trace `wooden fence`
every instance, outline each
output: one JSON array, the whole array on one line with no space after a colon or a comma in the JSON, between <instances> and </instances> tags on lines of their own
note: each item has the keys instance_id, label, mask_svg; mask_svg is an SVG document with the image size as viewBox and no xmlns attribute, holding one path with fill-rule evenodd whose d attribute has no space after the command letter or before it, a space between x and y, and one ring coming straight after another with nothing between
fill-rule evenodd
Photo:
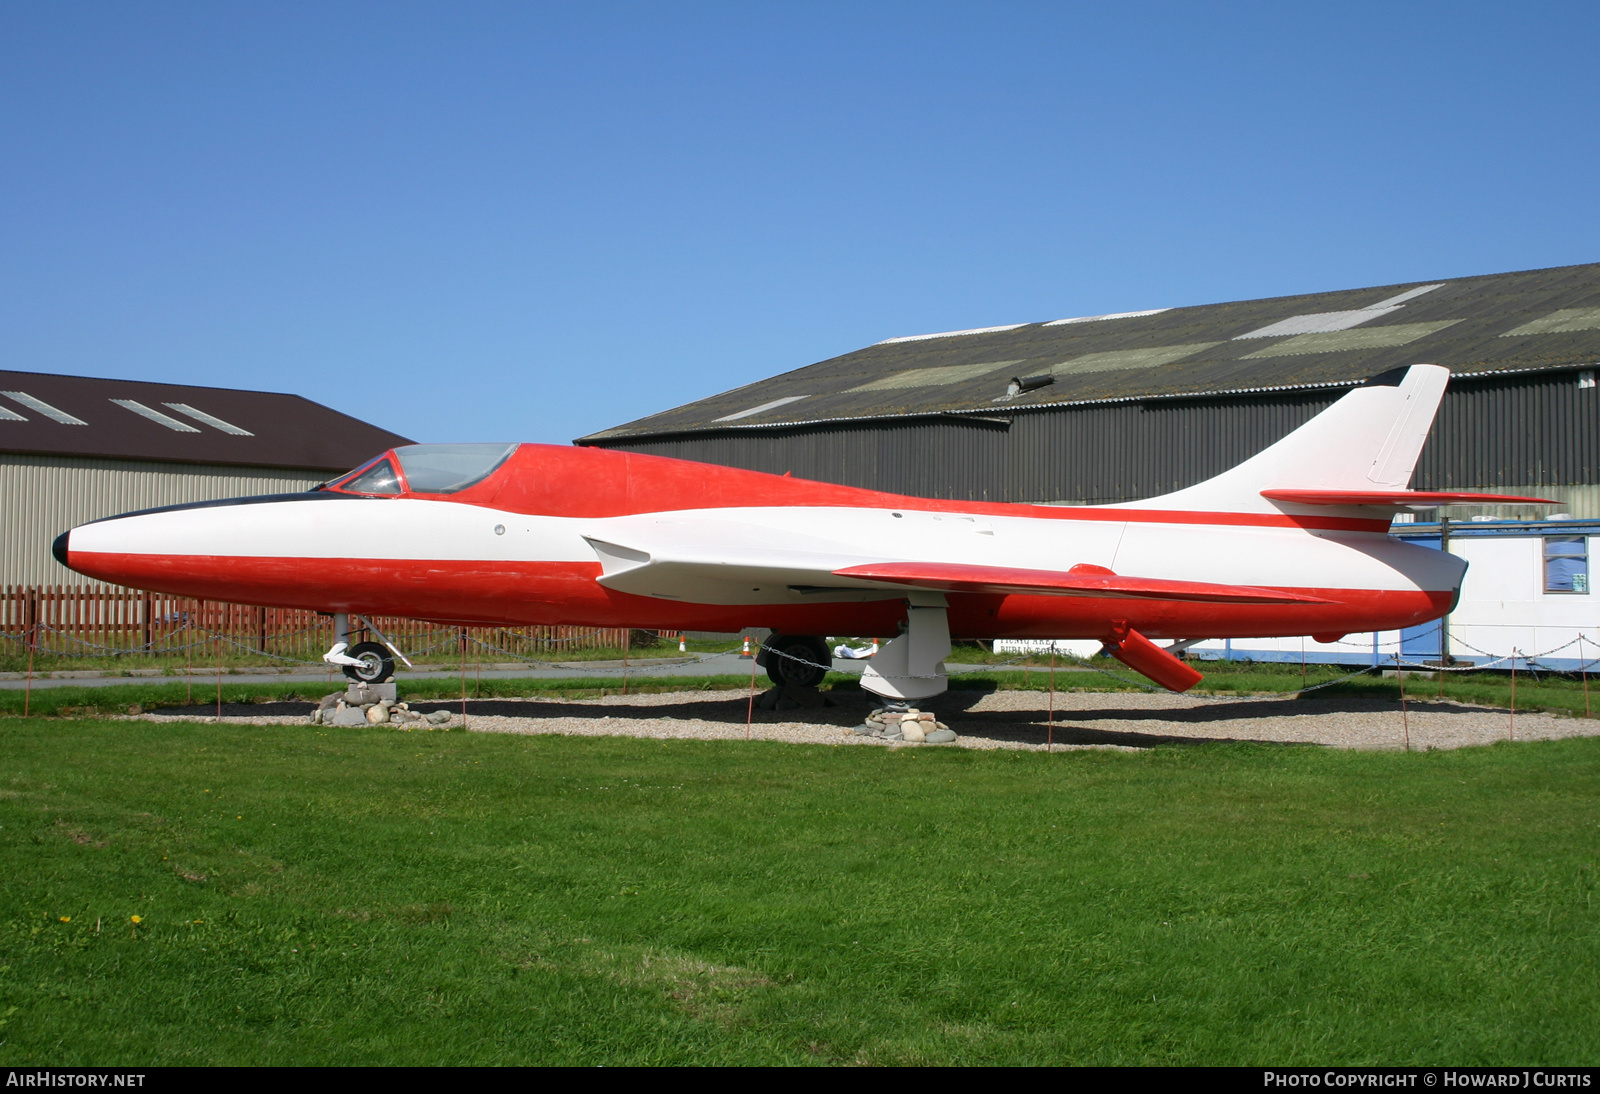
<instances>
[{"instance_id":1,"label":"wooden fence","mask_svg":"<svg viewBox=\"0 0 1600 1094\"><path fill-rule=\"evenodd\" d=\"M332 643L332 618L313 611L258 607L174 597L111 586L7 586L0 593L0 652L99 657L129 655L205 658L222 652L316 662ZM373 616L370 621L409 657L461 651L491 659L501 650L515 658L560 656L561 651L621 647L628 630L549 626L458 628L399 618Z\"/></svg>"}]
</instances>

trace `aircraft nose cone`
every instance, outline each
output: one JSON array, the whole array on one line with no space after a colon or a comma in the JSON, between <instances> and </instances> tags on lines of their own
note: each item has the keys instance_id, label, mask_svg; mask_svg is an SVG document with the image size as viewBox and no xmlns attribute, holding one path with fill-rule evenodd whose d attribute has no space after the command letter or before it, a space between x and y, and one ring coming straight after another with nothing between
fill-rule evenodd
<instances>
[{"instance_id":1,"label":"aircraft nose cone","mask_svg":"<svg viewBox=\"0 0 1600 1094\"><path fill-rule=\"evenodd\" d=\"M68 557L70 530L59 535L53 542L51 550L55 559L63 566L69 566Z\"/></svg>"}]
</instances>

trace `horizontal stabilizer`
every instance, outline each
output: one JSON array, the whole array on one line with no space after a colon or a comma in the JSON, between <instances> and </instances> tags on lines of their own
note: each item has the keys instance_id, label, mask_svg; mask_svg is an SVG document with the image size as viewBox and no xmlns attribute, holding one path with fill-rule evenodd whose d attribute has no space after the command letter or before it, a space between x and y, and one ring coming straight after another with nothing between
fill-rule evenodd
<instances>
[{"instance_id":1,"label":"horizontal stabilizer","mask_svg":"<svg viewBox=\"0 0 1600 1094\"><path fill-rule=\"evenodd\" d=\"M1067 572L945 563L889 562L846 567L833 571L833 576L899 584L925 589L956 592L1054 595L1194 601L1224 603L1327 603L1320 598L1270 589L1186 581L1119 576L1101 567L1078 566Z\"/></svg>"},{"instance_id":2,"label":"horizontal stabilizer","mask_svg":"<svg viewBox=\"0 0 1600 1094\"><path fill-rule=\"evenodd\" d=\"M1446 504L1532 504L1553 505L1561 503L1549 499L1469 492L1325 490L1313 489L1266 489L1259 493L1269 500L1319 506L1364 505L1398 508L1415 507L1428 507Z\"/></svg>"}]
</instances>

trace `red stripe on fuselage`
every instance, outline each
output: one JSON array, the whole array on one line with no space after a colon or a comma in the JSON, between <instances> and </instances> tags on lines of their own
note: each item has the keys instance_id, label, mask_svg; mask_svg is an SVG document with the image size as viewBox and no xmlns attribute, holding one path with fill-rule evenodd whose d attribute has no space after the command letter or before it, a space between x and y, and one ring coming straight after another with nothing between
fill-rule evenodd
<instances>
[{"instance_id":1,"label":"red stripe on fuselage","mask_svg":"<svg viewBox=\"0 0 1600 1094\"><path fill-rule=\"evenodd\" d=\"M407 617L463 624L616 626L721 631L767 626L799 634L892 635L906 615L902 595L886 590L884 601L731 606L684 603L618 592L598 585L599 562L502 562L114 554L69 550L71 568L119 584L197 598L269 606ZM1122 620L1149 637L1259 637L1399 629L1435 619L1448 609L1453 592L1297 588L1281 590L1322 599L1326 604L1227 604L1044 595L948 594L950 631L955 638L1029 637L1052 638L1103 638L1109 620Z\"/></svg>"},{"instance_id":2,"label":"red stripe on fuselage","mask_svg":"<svg viewBox=\"0 0 1600 1094\"><path fill-rule=\"evenodd\" d=\"M1287 528L1385 533L1389 520L1335 516L1049 506L920 498L683 460L596 448L524 444L487 480L459 493L447 495L412 494L408 496L475 505L521 514L595 518L689 510L765 507L833 507L880 509L1036 519Z\"/></svg>"}]
</instances>

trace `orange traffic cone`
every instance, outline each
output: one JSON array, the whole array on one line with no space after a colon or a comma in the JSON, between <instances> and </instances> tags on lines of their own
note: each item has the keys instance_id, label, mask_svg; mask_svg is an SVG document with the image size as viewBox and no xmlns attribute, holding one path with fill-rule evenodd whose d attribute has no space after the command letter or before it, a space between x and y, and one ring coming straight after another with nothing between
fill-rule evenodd
<instances>
[{"instance_id":1,"label":"orange traffic cone","mask_svg":"<svg viewBox=\"0 0 1600 1094\"><path fill-rule=\"evenodd\" d=\"M743 641L743 649L740 656L742 660L751 658L750 640L749 636L744 636Z\"/></svg>"}]
</instances>

